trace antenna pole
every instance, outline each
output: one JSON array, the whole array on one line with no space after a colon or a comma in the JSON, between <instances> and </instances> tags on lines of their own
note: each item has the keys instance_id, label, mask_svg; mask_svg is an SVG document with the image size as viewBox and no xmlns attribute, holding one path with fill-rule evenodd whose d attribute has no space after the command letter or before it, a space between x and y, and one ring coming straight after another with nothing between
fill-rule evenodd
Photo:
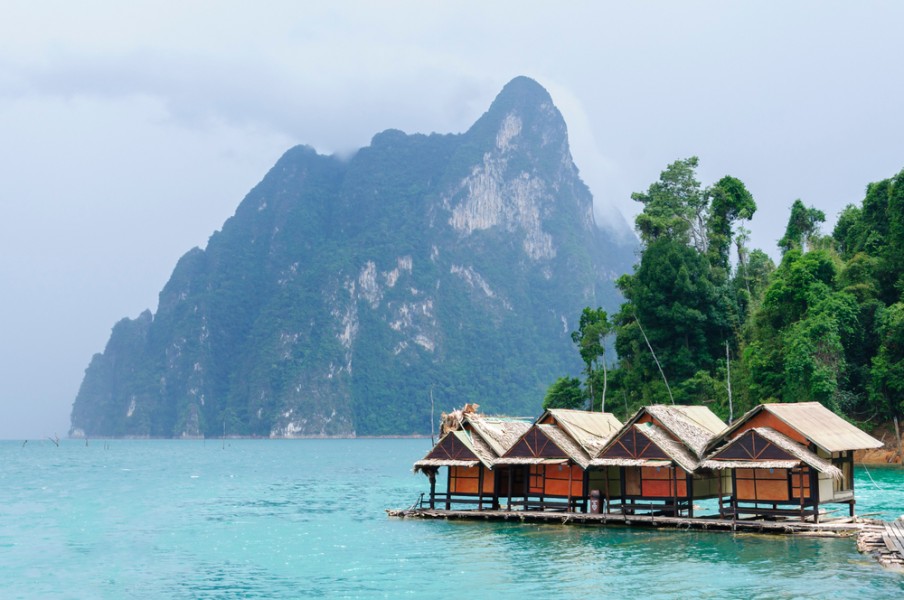
<instances>
[{"instance_id":1,"label":"antenna pole","mask_svg":"<svg viewBox=\"0 0 904 600\"><path fill-rule=\"evenodd\" d=\"M432 384L430 388L431 414L431 445L435 445L435 438L434 434L435 428L435 410L433 393L433 389L434 385Z\"/></svg>"},{"instance_id":2,"label":"antenna pole","mask_svg":"<svg viewBox=\"0 0 904 600\"><path fill-rule=\"evenodd\" d=\"M729 409L729 417L728 424L731 425L733 421L733 410L732 393L730 375L730 365L729 344L727 339L725 343L726 349L726 382L728 395Z\"/></svg>"},{"instance_id":3,"label":"antenna pole","mask_svg":"<svg viewBox=\"0 0 904 600\"><path fill-rule=\"evenodd\" d=\"M672 404L674 405L674 399L665 375L652 347L635 313L634 317L649 349L654 360L657 366L664 381Z\"/></svg>"}]
</instances>

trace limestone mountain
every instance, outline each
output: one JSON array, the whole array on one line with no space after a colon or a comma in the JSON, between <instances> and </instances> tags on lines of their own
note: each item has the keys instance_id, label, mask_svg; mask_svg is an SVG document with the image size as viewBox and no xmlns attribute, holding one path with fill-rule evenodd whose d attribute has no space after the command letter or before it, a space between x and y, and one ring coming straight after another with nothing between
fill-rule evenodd
<instances>
[{"instance_id":1,"label":"limestone mountain","mask_svg":"<svg viewBox=\"0 0 904 600\"><path fill-rule=\"evenodd\" d=\"M582 362L569 336L584 306L618 307L614 279L632 267L634 245L603 234L594 221L593 200L571 159L565 122L546 91L534 81L520 76L506 85L486 113L464 134L409 135L393 129L380 133L349 159L320 155L304 145L288 150L202 249L194 248L180 259L159 297L158 310L116 323L104 352L93 357L73 406L70 434L93 436L217 436L223 433L274 437L429 433L432 395L438 410L477 401L488 412L530 415L538 412L546 387L559 376L578 373Z\"/></svg>"}]
</instances>

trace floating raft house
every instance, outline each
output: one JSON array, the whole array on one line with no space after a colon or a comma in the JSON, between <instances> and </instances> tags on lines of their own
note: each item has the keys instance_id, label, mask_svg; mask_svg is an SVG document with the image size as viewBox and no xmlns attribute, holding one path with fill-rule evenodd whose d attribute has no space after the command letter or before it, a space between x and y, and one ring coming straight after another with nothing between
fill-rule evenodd
<instances>
[{"instance_id":1,"label":"floating raft house","mask_svg":"<svg viewBox=\"0 0 904 600\"><path fill-rule=\"evenodd\" d=\"M904 527L856 518L853 473L854 450L882 447L881 443L814 401L795 404L761 404L728 426L704 406L644 406L623 425L612 414L560 409L547 410L536 421L480 415L473 404L443 417L442 436L428 454L413 466L430 480L430 494L409 509L386 511L396 517L484 519L597 524L641 525L826 535L860 533L863 549L882 556L883 564L904 564ZM695 501L718 498L717 514L695 515ZM826 503L848 504L850 516L827 518ZM437 490L437 474L446 468L446 490Z\"/></svg>"}]
</instances>

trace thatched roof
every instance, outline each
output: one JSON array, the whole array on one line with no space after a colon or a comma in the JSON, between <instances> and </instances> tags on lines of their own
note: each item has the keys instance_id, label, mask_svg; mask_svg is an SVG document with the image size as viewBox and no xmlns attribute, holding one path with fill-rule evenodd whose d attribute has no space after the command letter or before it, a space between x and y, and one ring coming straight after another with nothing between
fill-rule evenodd
<instances>
[{"instance_id":1,"label":"thatched roof","mask_svg":"<svg viewBox=\"0 0 904 600\"><path fill-rule=\"evenodd\" d=\"M519 439L521 434L531 427L531 422L522 419L481 415L477 412L478 404L466 404L463 409L442 414L442 436L425 457L413 464L416 472L425 468L452 467L469 467L481 464L491 469L494 461ZM453 436L473 454L477 460L463 460L459 458L444 458L430 457L436 449L443 445L448 436Z\"/></svg>"},{"instance_id":2,"label":"thatched roof","mask_svg":"<svg viewBox=\"0 0 904 600\"><path fill-rule=\"evenodd\" d=\"M570 460L566 457L558 458L530 457L503 457L494 461L494 465L528 465L551 464L562 464L566 463Z\"/></svg>"},{"instance_id":3,"label":"thatched roof","mask_svg":"<svg viewBox=\"0 0 904 600\"><path fill-rule=\"evenodd\" d=\"M428 467L434 468L443 466L450 467L462 466L467 467L476 466L480 464L489 467L493 457L492 452L487 445L478 438L472 437L465 430L448 431L425 456L414 464L414 471L417 472ZM449 438L454 438L469 452L465 452L464 456L458 451L453 455L449 455L446 449L450 447L447 442L453 441ZM474 457L469 459L468 455Z\"/></svg>"},{"instance_id":4,"label":"thatched roof","mask_svg":"<svg viewBox=\"0 0 904 600\"><path fill-rule=\"evenodd\" d=\"M525 464L560 464L569 460L585 468L589 464L590 456L569 434L555 424L536 424L532 427L537 428L555 447L561 453L557 456L504 456L496 460L493 464L502 465Z\"/></svg>"},{"instance_id":5,"label":"thatched roof","mask_svg":"<svg viewBox=\"0 0 904 600\"><path fill-rule=\"evenodd\" d=\"M763 411L767 411L805 438L827 453L864 449L880 448L884 444L846 421L818 402L802 402L800 403L772 403L762 404L749 411L709 443L709 449L716 447L744 427L748 421Z\"/></svg>"},{"instance_id":6,"label":"thatched roof","mask_svg":"<svg viewBox=\"0 0 904 600\"><path fill-rule=\"evenodd\" d=\"M493 463L501 465L528 464L560 464L568 460L586 469L592 457L620 428L620 424L611 413L601 413L564 409L549 409L541 417L510 446L506 454ZM551 456L547 452L542 456L508 456L516 453L515 448L522 439L526 439L533 430L538 431L550 441L560 454Z\"/></svg>"},{"instance_id":7,"label":"thatched roof","mask_svg":"<svg viewBox=\"0 0 904 600\"><path fill-rule=\"evenodd\" d=\"M645 415L649 415L655 419L667 433L681 441L693 454L698 459L702 458L709 442L727 427L720 419L705 406L661 405L651 405L638 410L626 424L624 430L638 422Z\"/></svg>"},{"instance_id":8,"label":"thatched roof","mask_svg":"<svg viewBox=\"0 0 904 600\"><path fill-rule=\"evenodd\" d=\"M471 431L479 437L492 449L495 458L503 455L531 426L531 422L514 418L497 417L474 414L468 414L465 419L465 429Z\"/></svg>"},{"instance_id":9,"label":"thatched roof","mask_svg":"<svg viewBox=\"0 0 904 600\"><path fill-rule=\"evenodd\" d=\"M673 463L679 466L687 472L695 472L700 462L683 444L655 425L648 422L639 424L632 424L622 429L618 436L611 441L610 445L616 443L617 439L633 428L644 435L664 453L671 461L666 461L660 458L652 459L645 459L618 457L597 457L590 461L590 466L666 466Z\"/></svg>"},{"instance_id":10,"label":"thatched roof","mask_svg":"<svg viewBox=\"0 0 904 600\"><path fill-rule=\"evenodd\" d=\"M442 412L440 420L440 437L451 431L461 429L463 421L467 415L473 415L478 414L479 405L466 403L462 409L456 409L449 413Z\"/></svg>"},{"instance_id":11,"label":"thatched roof","mask_svg":"<svg viewBox=\"0 0 904 600\"><path fill-rule=\"evenodd\" d=\"M600 413L587 411L564 409L549 409L546 414L552 417L560 428L567 432L570 437L580 446L589 457L595 456L599 451L618 431L622 425L612 413ZM545 415L538 419L541 423L544 419Z\"/></svg>"},{"instance_id":12,"label":"thatched roof","mask_svg":"<svg viewBox=\"0 0 904 600\"><path fill-rule=\"evenodd\" d=\"M746 430L734 437L729 443L702 462L701 467L713 469L740 468L797 468L802 463L822 473L828 474L836 479L843 479L841 470L785 435L769 427L758 427L753 429L756 433L793 457L797 460L720 460L719 456L721 455L750 430Z\"/></svg>"},{"instance_id":13,"label":"thatched roof","mask_svg":"<svg viewBox=\"0 0 904 600\"><path fill-rule=\"evenodd\" d=\"M585 469L589 463L591 457L583 447L568 433L561 427L557 425L542 425L537 425L553 442L559 448L565 453L568 458Z\"/></svg>"},{"instance_id":14,"label":"thatched roof","mask_svg":"<svg viewBox=\"0 0 904 600\"><path fill-rule=\"evenodd\" d=\"M479 465L480 461L453 460L433 459L423 459L414 463L414 472L416 473L427 468L452 467L474 467Z\"/></svg>"}]
</instances>

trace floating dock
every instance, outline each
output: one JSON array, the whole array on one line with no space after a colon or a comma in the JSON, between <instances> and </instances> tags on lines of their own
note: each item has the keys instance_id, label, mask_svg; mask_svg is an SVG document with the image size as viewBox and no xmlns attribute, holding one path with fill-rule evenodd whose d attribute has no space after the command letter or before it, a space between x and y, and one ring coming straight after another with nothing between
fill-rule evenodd
<instances>
[{"instance_id":1,"label":"floating dock","mask_svg":"<svg viewBox=\"0 0 904 600\"><path fill-rule=\"evenodd\" d=\"M634 526L677 529L740 532L818 537L856 537L858 551L872 555L885 567L904 570L904 521L886 522L868 518L848 517L822 520L818 523L791 519L764 520L760 519L726 519L715 517L701 517L695 518L652 515L633 515L617 513L589 513L554 511L458 510L412 508L408 509L387 509L389 517L403 518L513 522L520 523L575 524L594 526Z\"/></svg>"}]
</instances>

